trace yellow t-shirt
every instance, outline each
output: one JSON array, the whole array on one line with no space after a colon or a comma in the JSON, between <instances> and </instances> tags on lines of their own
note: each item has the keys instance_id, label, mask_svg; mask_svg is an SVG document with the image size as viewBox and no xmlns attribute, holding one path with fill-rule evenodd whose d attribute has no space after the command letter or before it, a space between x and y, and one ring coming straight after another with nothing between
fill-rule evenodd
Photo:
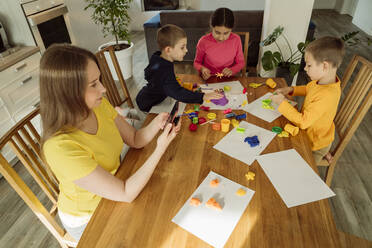
<instances>
[{"instance_id":1,"label":"yellow t-shirt","mask_svg":"<svg viewBox=\"0 0 372 248\"><path fill-rule=\"evenodd\" d=\"M331 144L334 140L335 126L333 122L336 114L341 94L340 81L337 77L337 82L325 85L318 84L317 81L312 81L305 86L294 86L293 96L305 96L304 104L300 113L299 111L286 101L283 101L278 108L278 111L283 114L286 118L297 126L302 129L306 129L307 134L311 143L311 147L313 151L321 149Z\"/></svg>"},{"instance_id":2,"label":"yellow t-shirt","mask_svg":"<svg viewBox=\"0 0 372 248\"><path fill-rule=\"evenodd\" d=\"M98 123L98 129L96 134L92 135L79 130L75 130L71 133L55 135L46 141L43 147L44 155L47 162L56 176L60 183L59 185L60 193L58 199L58 206L59 210L65 213L77 216L92 215L102 197L100 197L78 186L73 182L90 174L98 165L112 174L116 172L120 164L120 155L123 145L123 141L113 119L117 118L117 113L107 100L103 98L101 104L93 110L96 116Z\"/></svg>"}]
</instances>

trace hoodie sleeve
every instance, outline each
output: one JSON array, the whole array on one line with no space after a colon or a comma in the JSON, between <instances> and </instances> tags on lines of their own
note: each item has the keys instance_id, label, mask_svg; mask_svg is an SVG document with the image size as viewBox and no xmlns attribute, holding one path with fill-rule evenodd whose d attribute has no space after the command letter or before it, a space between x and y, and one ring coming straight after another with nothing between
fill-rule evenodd
<instances>
[{"instance_id":1,"label":"hoodie sleeve","mask_svg":"<svg viewBox=\"0 0 372 248\"><path fill-rule=\"evenodd\" d=\"M194 92L188 90L180 86L173 74L172 75L165 78L163 86L163 89L166 95L185 103L197 103L201 104L203 103L203 99L204 93Z\"/></svg>"}]
</instances>

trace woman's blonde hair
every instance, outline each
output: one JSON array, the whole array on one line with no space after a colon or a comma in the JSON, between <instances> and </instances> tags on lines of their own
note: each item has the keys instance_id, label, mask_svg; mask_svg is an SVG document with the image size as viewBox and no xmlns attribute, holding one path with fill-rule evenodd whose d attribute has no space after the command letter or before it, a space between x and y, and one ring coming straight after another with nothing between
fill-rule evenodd
<instances>
[{"instance_id":1,"label":"woman's blonde hair","mask_svg":"<svg viewBox=\"0 0 372 248\"><path fill-rule=\"evenodd\" d=\"M57 133L67 133L77 127L80 122L88 117L90 111L85 101L85 93L87 86L87 65L89 60L94 61L98 65L96 57L90 51L74 46L67 44L56 44L49 47L42 56L40 63L40 113L43 127L42 138L42 145L48 139Z\"/></svg>"}]
</instances>

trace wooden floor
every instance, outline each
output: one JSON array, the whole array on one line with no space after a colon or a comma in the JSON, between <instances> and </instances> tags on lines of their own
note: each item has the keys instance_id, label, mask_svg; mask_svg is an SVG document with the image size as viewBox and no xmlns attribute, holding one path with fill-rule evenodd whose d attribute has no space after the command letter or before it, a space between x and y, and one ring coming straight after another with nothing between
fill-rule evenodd
<instances>
[{"instance_id":1,"label":"wooden floor","mask_svg":"<svg viewBox=\"0 0 372 248\"><path fill-rule=\"evenodd\" d=\"M336 169L333 181L332 188L337 195L329 200L331 205L335 221L339 229L344 231L372 241L372 131L370 127L372 123L372 110L370 110L352 139L341 158ZM20 198L11 188L4 179L0 179L0 248L15 247L40 248L59 247L58 243ZM323 10L318 10L313 13L312 19L317 26L315 36L320 37L326 35L339 36L348 31L360 30L351 23L351 17L346 15L340 15L333 11ZM145 41L143 32L135 32L132 37L135 44L133 76L127 83L133 100L138 92L145 84L143 69L147 66L148 62ZM368 47L364 45L356 47L348 47L339 74L340 75L350 60L353 54L357 53L372 61L372 46ZM14 166L35 193L42 196L39 189L27 174L21 164ZM177 65L177 71L189 73L193 71L192 65ZM299 79L298 84L304 84L303 74ZM367 37L362 31L359 38Z\"/></svg>"}]
</instances>

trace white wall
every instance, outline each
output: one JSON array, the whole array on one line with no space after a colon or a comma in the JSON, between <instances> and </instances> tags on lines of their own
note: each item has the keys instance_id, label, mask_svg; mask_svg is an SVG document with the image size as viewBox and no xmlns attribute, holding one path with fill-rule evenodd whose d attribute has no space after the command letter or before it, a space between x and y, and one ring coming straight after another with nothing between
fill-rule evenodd
<instances>
[{"instance_id":1,"label":"white wall","mask_svg":"<svg viewBox=\"0 0 372 248\"><path fill-rule=\"evenodd\" d=\"M184 0L186 5L196 10L214 10L221 7L226 7L231 9L232 10L263 10L265 5L265 0Z\"/></svg>"},{"instance_id":2,"label":"white wall","mask_svg":"<svg viewBox=\"0 0 372 248\"><path fill-rule=\"evenodd\" d=\"M95 52L101 44L114 40L114 39L111 35L104 37L100 26L94 23L91 16L93 9L84 10L85 6L87 5L85 1L68 0L64 0L68 8L69 12L69 16L72 28L72 32L74 36L78 46L80 46ZM143 30L143 23L150 18L160 12L158 11L152 11L142 12L141 7L141 0L133 0L131 7L128 12L131 18L131 22L129 26L129 30Z\"/></svg>"},{"instance_id":3,"label":"white wall","mask_svg":"<svg viewBox=\"0 0 372 248\"><path fill-rule=\"evenodd\" d=\"M313 8L316 9L334 9L336 4L337 3L335 2L339 0L310 0L313 1L314 1ZM304 2L306 1L301 1ZM340 0L342 1L344 0ZM299 2L301 2L300 0Z\"/></svg>"},{"instance_id":4,"label":"white wall","mask_svg":"<svg viewBox=\"0 0 372 248\"><path fill-rule=\"evenodd\" d=\"M372 9L372 1L370 0L359 0L356 8L352 22L354 24L357 26L369 35L372 35L372 15L371 17Z\"/></svg>"},{"instance_id":5,"label":"white wall","mask_svg":"<svg viewBox=\"0 0 372 248\"><path fill-rule=\"evenodd\" d=\"M92 9L84 10L85 6L87 5L85 1L67 0L63 0L68 8L69 12L69 17L72 29L72 32L75 38L77 45L89 50L93 52L97 51L100 45L113 40L113 36L104 37L100 26L96 25L91 18Z\"/></svg>"},{"instance_id":6,"label":"white wall","mask_svg":"<svg viewBox=\"0 0 372 248\"><path fill-rule=\"evenodd\" d=\"M306 37L313 7L314 0L301 1L295 0L266 0L262 33L262 39L266 38L278 25L284 26L284 33L290 42L292 50L296 50L297 44L304 41ZM284 38L279 38L278 43L284 55L284 58L287 58L289 54L289 49L285 49L286 47ZM265 50L277 51L278 50L274 44L267 47L260 47L260 59ZM269 73L263 70L260 63L258 70L262 76L269 77L273 77L274 72Z\"/></svg>"},{"instance_id":7,"label":"white wall","mask_svg":"<svg viewBox=\"0 0 372 248\"><path fill-rule=\"evenodd\" d=\"M341 14L347 14L351 16L354 16L355 11L358 0L337 0L334 9Z\"/></svg>"},{"instance_id":8,"label":"white wall","mask_svg":"<svg viewBox=\"0 0 372 248\"><path fill-rule=\"evenodd\" d=\"M131 18L130 30L143 30L143 24L149 19L159 13L159 11L150 11L142 12L141 1L142 0L133 0L133 1L129 10L129 15Z\"/></svg>"},{"instance_id":9,"label":"white wall","mask_svg":"<svg viewBox=\"0 0 372 248\"><path fill-rule=\"evenodd\" d=\"M0 0L0 20L4 26L8 38L11 45L19 45L34 46L36 45L34 40L30 29L28 25L26 17L24 15L21 7L19 1L9 0Z\"/></svg>"}]
</instances>

